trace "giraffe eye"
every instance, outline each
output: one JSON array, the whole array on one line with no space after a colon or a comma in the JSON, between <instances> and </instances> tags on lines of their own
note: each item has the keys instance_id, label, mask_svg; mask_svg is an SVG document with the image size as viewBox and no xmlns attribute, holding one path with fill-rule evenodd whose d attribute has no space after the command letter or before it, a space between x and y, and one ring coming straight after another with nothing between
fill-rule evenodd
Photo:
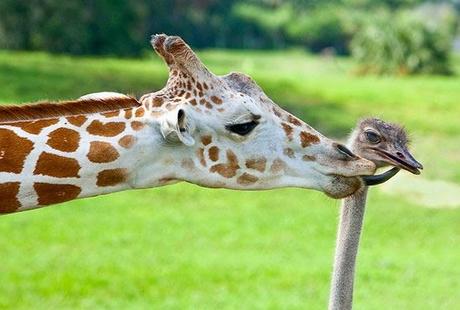
<instances>
[{"instance_id":1,"label":"giraffe eye","mask_svg":"<svg viewBox=\"0 0 460 310\"><path fill-rule=\"evenodd\" d=\"M226 126L226 129L232 132L242 136L249 134L258 124L258 122L257 122L253 120L253 121L245 123L229 125Z\"/></svg>"},{"instance_id":2,"label":"giraffe eye","mask_svg":"<svg viewBox=\"0 0 460 310\"><path fill-rule=\"evenodd\" d=\"M379 135L373 131L367 131L365 132L367 140L372 143L375 144L379 143L381 140Z\"/></svg>"}]
</instances>

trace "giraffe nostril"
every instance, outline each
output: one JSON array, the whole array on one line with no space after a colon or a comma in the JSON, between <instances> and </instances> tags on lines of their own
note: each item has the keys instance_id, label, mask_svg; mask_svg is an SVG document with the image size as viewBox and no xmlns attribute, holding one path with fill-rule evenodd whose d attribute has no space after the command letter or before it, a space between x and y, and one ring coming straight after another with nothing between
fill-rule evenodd
<instances>
[{"instance_id":1,"label":"giraffe nostril","mask_svg":"<svg viewBox=\"0 0 460 310\"><path fill-rule=\"evenodd\" d=\"M351 159L356 159L357 157L356 155L351 152L348 148L343 145L339 144L336 144L336 147L339 152L344 155Z\"/></svg>"}]
</instances>

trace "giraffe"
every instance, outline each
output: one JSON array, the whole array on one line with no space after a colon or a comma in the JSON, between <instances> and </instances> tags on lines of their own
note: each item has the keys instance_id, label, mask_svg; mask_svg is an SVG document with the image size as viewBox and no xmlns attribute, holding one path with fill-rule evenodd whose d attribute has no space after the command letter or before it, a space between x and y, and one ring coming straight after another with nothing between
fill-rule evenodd
<instances>
[{"instance_id":1,"label":"giraffe","mask_svg":"<svg viewBox=\"0 0 460 310\"><path fill-rule=\"evenodd\" d=\"M181 38L173 36L154 35L151 42L154 49L164 60L169 68L169 77L164 89L142 96L140 100L121 94L106 92L86 95L77 100L57 103L48 102L28 105L0 107L0 213L23 211L79 198L88 197L124 190L155 187L184 181L207 187L252 190L286 187L298 187L318 190L334 198L341 198L352 194L365 185L367 176L374 178L375 164L355 155L344 146L324 136L296 117L278 107L249 76L239 73L217 76L210 72Z\"/></svg>"}]
</instances>

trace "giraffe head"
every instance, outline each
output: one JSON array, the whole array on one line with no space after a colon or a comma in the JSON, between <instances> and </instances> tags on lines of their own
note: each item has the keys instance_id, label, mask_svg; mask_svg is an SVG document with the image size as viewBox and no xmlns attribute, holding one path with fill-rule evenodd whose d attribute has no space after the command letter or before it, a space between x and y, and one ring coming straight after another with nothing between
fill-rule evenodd
<instances>
[{"instance_id":1,"label":"giraffe head","mask_svg":"<svg viewBox=\"0 0 460 310\"><path fill-rule=\"evenodd\" d=\"M249 76L239 73L233 73L223 76L215 76L205 67L191 49L181 38L162 35L157 35L152 37L152 44L155 50L165 61L169 67L169 78L165 88L157 92L145 95L140 99L161 135L163 148L176 148L176 152L166 152L170 158L164 163L174 166L166 180L182 180L208 187L219 187L237 189L265 189L283 187L299 187L319 190L334 198L341 198L352 194L364 185L362 176L374 174L376 168L373 163L355 155L343 145L327 138L299 119L277 106Z\"/></svg>"}]
</instances>

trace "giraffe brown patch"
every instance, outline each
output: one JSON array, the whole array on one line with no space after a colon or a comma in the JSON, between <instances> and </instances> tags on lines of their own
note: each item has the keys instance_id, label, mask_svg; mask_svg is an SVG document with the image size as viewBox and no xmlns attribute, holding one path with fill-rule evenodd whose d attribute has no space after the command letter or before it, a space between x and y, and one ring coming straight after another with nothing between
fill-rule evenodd
<instances>
[{"instance_id":1,"label":"giraffe brown patch","mask_svg":"<svg viewBox=\"0 0 460 310\"><path fill-rule=\"evenodd\" d=\"M118 141L119 145L127 149L131 148L134 144L136 139L135 138L133 135L127 135L123 137Z\"/></svg>"},{"instance_id":2,"label":"giraffe brown patch","mask_svg":"<svg viewBox=\"0 0 460 310\"><path fill-rule=\"evenodd\" d=\"M302 147L304 147L304 148L311 145L311 144L315 144L320 142L320 140L318 136L303 131L299 133L300 138Z\"/></svg>"},{"instance_id":3,"label":"giraffe brown patch","mask_svg":"<svg viewBox=\"0 0 460 310\"><path fill-rule=\"evenodd\" d=\"M109 118L118 117L120 113L120 111L111 111L107 112L101 113L104 117Z\"/></svg>"},{"instance_id":4,"label":"giraffe brown patch","mask_svg":"<svg viewBox=\"0 0 460 310\"><path fill-rule=\"evenodd\" d=\"M275 159L272 164L270 168L271 172L276 173L280 172L285 170L286 166L285 162L280 159Z\"/></svg>"},{"instance_id":5,"label":"giraffe brown patch","mask_svg":"<svg viewBox=\"0 0 460 310\"><path fill-rule=\"evenodd\" d=\"M135 116L138 117L142 117L145 113L145 112L144 108L138 108L135 113Z\"/></svg>"},{"instance_id":6,"label":"giraffe brown patch","mask_svg":"<svg viewBox=\"0 0 460 310\"><path fill-rule=\"evenodd\" d=\"M44 152L40 154L40 155L36 164L35 169L33 173L36 175L43 175L55 177L60 178L71 177L75 178L79 178L78 174L81 167L76 159L61 156L49 153Z\"/></svg>"},{"instance_id":7,"label":"giraffe brown patch","mask_svg":"<svg viewBox=\"0 0 460 310\"><path fill-rule=\"evenodd\" d=\"M34 188L37 194L38 198L38 205L47 205L59 203L75 199L81 192L81 188L77 186L69 184L61 184L39 183L34 183Z\"/></svg>"},{"instance_id":8,"label":"giraffe brown patch","mask_svg":"<svg viewBox=\"0 0 460 310\"><path fill-rule=\"evenodd\" d=\"M307 155L303 155L302 160L305 161L315 161L316 159L316 157L315 156Z\"/></svg>"},{"instance_id":9,"label":"giraffe brown patch","mask_svg":"<svg viewBox=\"0 0 460 310\"><path fill-rule=\"evenodd\" d=\"M118 168L116 169L110 169L104 170L98 173L97 178L97 182L96 184L101 187L112 186L113 186L117 185L126 181L127 177L127 169L123 168Z\"/></svg>"},{"instance_id":10,"label":"giraffe brown patch","mask_svg":"<svg viewBox=\"0 0 460 310\"><path fill-rule=\"evenodd\" d=\"M206 106L205 104L206 108L211 109L214 107L208 102L206 102Z\"/></svg>"},{"instance_id":11,"label":"giraffe brown patch","mask_svg":"<svg viewBox=\"0 0 460 310\"><path fill-rule=\"evenodd\" d=\"M79 115L75 116L70 116L66 118L68 122L75 126L79 127L85 123L87 119L87 117L83 115Z\"/></svg>"},{"instance_id":12,"label":"giraffe brown patch","mask_svg":"<svg viewBox=\"0 0 460 310\"><path fill-rule=\"evenodd\" d=\"M99 136L113 137L116 136L125 130L125 123L121 122L113 122L103 123L98 120L93 120L89 126L87 128L88 133Z\"/></svg>"},{"instance_id":13,"label":"giraffe brown patch","mask_svg":"<svg viewBox=\"0 0 460 310\"><path fill-rule=\"evenodd\" d=\"M17 197L19 191L20 183L18 182L9 182L5 183L0 183L0 193L1 197L0 208L0 213L9 213L14 212L20 207L20 203Z\"/></svg>"},{"instance_id":14,"label":"giraffe brown patch","mask_svg":"<svg viewBox=\"0 0 460 310\"><path fill-rule=\"evenodd\" d=\"M22 171L26 156L32 151L34 143L25 138L20 137L10 130L0 128L0 171L3 172L19 173Z\"/></svg>"},{"instance_id":15,"label":"giraffe brown patch","mask_svg":"<svg viewBox=\"0 0 460 310\"><path fill-rule=\"evenodd\" d=\"M133 121L131 124L132 129L136 131L139 131L143 129L145 125L143 122L137 121Z\"/></svg>"},{"instance_id":16,"label":"giraffe brown patch","mask_svg":"<svg viewBox=\"0 0 460 310\"><path fill-rule=\"evenodd\" d=\"M255 183L258 179L259 178L255 176L247 173L245 173L241 175L241 176L237 178L237 183L243 185L249 185Z\"/></svg>"},{"instance_id":17,"label":"giraffe brown patch","mask_svg":"<svg viewBox=\"0 0 460 310\"><path fill-rule=\"evenodd\" d=\"M302 124L300 120L295 117L291 115L288 116L288 121L292 124L296 126L301 126Z\"/></svg>"},{"instance_id":18,"label":"giraffe brown patch","mask_svg":"<svg viewBox=\"0 0 460 310\"><path fill-rule=\"evenodd\" d=\"M280 111L276 108L273 108L273 112L277 117L281 117L282 115Z\"/></svg>"},{"instance_id":19,"label":"giraffe brown patch","mask_svg":"<svg viewBox=\"0 0 460 310\"><path fill-rule=\"evenodd\" d=\"M92 141L90 144L90 149L87 155L88 159L92 162L99 163L105 163L112 162L118 159L119 158L119 154L118 152L110 143L106 142L96 141Z\"/></svg>"},{"instance_id":20,"label":"giraffe brown patch","mask_svg":"<svg viewBox=\"0 0 460 310\"><path fill-rule=\"evenodd\" d=\"M215 146L212 146L209 150L209 158L213 161L217 161L219 158L219 148Z\"/></svg>"},{"instance_id":21,"label":"giraffe brown patch","mask_svg":"<svg viewBox=\"0 0 460 310\"><path fill-rule=\"evenodd\" d=\"M31 134L38 134L45 128L55 124L60 120L57 119L43 119L45 120L25 121L10 123L7 124L9 125L18 127L27 132Z\"/></svg>"},{"instance_id":22,"label":"giraffe brown patch","mask_svg":"<svg viewBox=\"0 0 460 310\"><path fill-rule=\"evenodd\" d=\"M195 166L195 165L192 159L190 158L186 158L188 159L183 159L181 163L181 167L189 170L193 169Z\"/></svg>"},{"instance_id":23,"label":"giraffe brown patch","mask_svg":"<svg viewBox=\"0 0 460 310\"><path fill-rule=\"evenodd\" d=\"M155 97L154 99L153 97L152 103L153 107L158 107L162 106L162 105L164 101L164 99L160 97Z\"/></svg>"},{"instance_id":24,"label":"giraffe brown patch","mask_svg":"<svg viewBox=\"0 0 460 310\"><path fill-rule=\"evenodd\" d=\"M238 164L237 158L235 154L230 150L227 150L227 160L228 160L226 164L218 164L211 167L210 171L219 173L222 176L226 178L231 178L235 176L237 171L240 167Z\"/></svg>"},{"instance_id":25,"label":"giraffe brown patch","mask_svg":"<svg viewBox=\"0 0 460 310\"><path fill-rule=\"evenodd\" d=\"M210 135L206 135L201 137L201 141L205 146L208 145L212 142L212 137Z\"/></svg>"},{"instance_id":26,"label":"giraffe brown patch","mask_svg":"<svg viewBox=\"0 0 460 310\"><path fill-rule=\"evenodd\" d=\"M197 105L197 101L195 99L191 99L193 100L190 100L190 104L193 106L196 106Z\"/></svg>"},{"instance_id":27,"label":"giraffe brown patch","mask_svg":"<svg viewBox=\"0 0 460 310\"><path fill-rule=\"evenodd\" d=\"M293 149L289 148L285 148L283 153L290 158L295 158L294 151Z\"/></svg>"},{"instance_id":28,"label":"giraffe brown patch","mask_svg":"<svg viewBox=\"0 0 460 310\"><path fill-rule=\"evenodd\" d=\"M281 125L282 125L283 129L285 131L287 138L288 136L289 141L293 140L292 139L293 132L293 128L288 124L283 122Z\"/></svg>"},{"instance_id":29,"label":"giraffe brown patch","mask_svg":"<svg viewBox=\"0 0 460 310\"><path fill-rule=\"evenodd\" d=\"M202 166L206 167L206 162L204 156L204 150L203 148L199 148L197 151L197 155L199 159Z\"/></svg>"},{"instance_id":30,"label":"giraffe brown patch","mask_svg":"<svg viewBox=\"0 0 460 310\"><path fill-rule=\"evenodd\" d=\"M198 81L196 86L199 91L202 91L203 89L200 83Z\"/></svg>"},{"instance_id":31,"label":"giraffe brown patch","mask_svg":"<svg viewBox=\"0 0 460 310\"><path fill-rule=\"evenodd\" d=\"M130 110L126 110L125 113L125 119L130 119L132 116L132 109L128 109Z\"/></svg>"},{"instance_id":32,"label":"giraffe brown patch","mask_svg":"<svg viewBox=\"0 0 460 310\"><path fill-rule=\"evenodd\" d=\"M248 159L246 162L246 166L247 168L257 170L261 172L265 171L266 167L266 159L264 158L257 158L255 159Z\"/></svg>"},{"instance_id":33,"label":"giraffe brown patch","mask_svg":"<svg viewBox=\"0 0 460 310\"><path fill-rule=\"evenodd\" d=\"M211 96L210 98L212 102L218 105L222 104L223 102L224 101L220 98L216 96Z\"/></svg>"},{"instance_id":34,"label":"giraffe brown patch","mask_svg":"<svg viewBox=\"0 0 460 310\"><path fill-rule=\"evenodd\" d=\"M77 150L79 146L80 138L80 134L76 131L71 129L65 128L59 128L48 134L49 138L46 144L57 150L65 152L73 152Z\"/></svg>"},{"instance_id":35,"label":"giraffe brown patch","mask_svg":"<svg viewBox=\"0 0 460 310\"><path fill-rule=\"evenodd\" d=\"M229 164L230 165L234 166L238 166L238 160L236 155L233 151L229 150L227 150L226 155L227 153L227 157Z\"/></svg>"}]
</instances>

